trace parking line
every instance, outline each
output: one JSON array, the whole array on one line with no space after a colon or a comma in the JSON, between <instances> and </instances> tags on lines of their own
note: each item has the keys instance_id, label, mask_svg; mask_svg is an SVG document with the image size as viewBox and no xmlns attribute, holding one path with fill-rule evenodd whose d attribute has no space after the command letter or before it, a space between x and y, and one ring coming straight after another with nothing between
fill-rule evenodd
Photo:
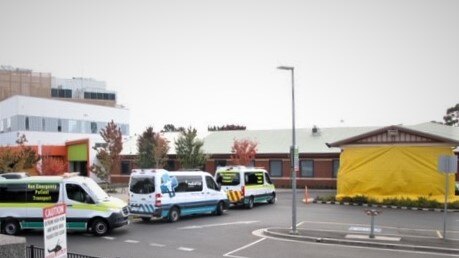
<instances>
[{"instance_id":1,"label":"parking line","mask_svg":"<svg viewBox=\"0 0 459 258\"><path fill-rule=\"evenodd\" d=\"M109 240L113 240L116 238L114 237L110 237L106 236L102 238Z\"/></svg>"},{"instance_id":2,"label":"parking line","mask_svg":"<svg viewBox=\"0 0 459 258\"><path fill-rule=\"evenodd\" d=\"M232 254L247 248L256 244L266 239L267 238L262 238L258 240L248 244L244 246L229 252L223 255L224 257L241 258L246 258L248 257L238 256L232 255Z\"/></svg>"},{"instance_id":3,"label":"parking line","mask_svg":"<svg viewBox=\"0 0 459 258\"><path fill-rule=\"evenodd\" d=\"M154 243L150 243L149 245L153 247L165 247L165 245L164 244Z\"/></svg>"},{"instance_id":4,"label":"parking line","mask_svg":"<svg viewBox=\"0 0 459 258\"><path fill-rule=\"evenodd\" d=\"M140 242L136 240L126 240L123 242L128 243L130 243L135 244Z\"/></svg>"},{"instance_id":5,"label":"parking line","mask_svg":"<svg viewBox=\"0 0 459 258\"><path fill-rule=\"evenodd\" d=\"M183 251L185 251L190 252L194 250L193 248L183 247L179 247L178 250Z\"/></svg>"},{"instance_id":6,"label":"parking line","mask_svg":"<svg viewBox=\"0 0 459 258\"><path fill-rule=\"evenodd\" d=\"M438 236L438 237L442 239L443 237L440 231L438 229L436 232Z\"/></svg>"},{"instance_id":7,"label":"parking line","mask_svg":"<svg viewBox=\"0 0 459 258\"><path fill-rule=\"evenodd\" d=\"M223 223L216 224L198 225L182 227L178 228L179 229L198 229L212 227L225 226L241 224L248 224L257 223L260 221L237 221L233 222Z\"/></svg>"}]
</instances>

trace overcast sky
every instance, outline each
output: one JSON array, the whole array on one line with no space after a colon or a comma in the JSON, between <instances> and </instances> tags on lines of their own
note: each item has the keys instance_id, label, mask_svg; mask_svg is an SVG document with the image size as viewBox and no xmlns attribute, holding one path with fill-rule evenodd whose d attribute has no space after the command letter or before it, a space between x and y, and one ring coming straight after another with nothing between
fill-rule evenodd
<instances>
[{"instance_id":1,"label":"overcast sky","mask_svg":"<svg viewBox=\"0 0 459 258\"><path fill-rule=\"evenodd\" d=\"M131 110L131 134L141 132L149 125L158 131L167 123L204 130L210 125L237 124L245 125L250 129L291 128L291 84L289 72L275 69L280 65L295 66L296 127L364 126L371 125L414 124L434 120L441 121L446 109L459 102L459 1L423 0L334 1L278 0L182 0L108 1L86 0L71 1L59 0L0 0L0 64L46 72L60 78L89 77L107 82L107 89L118 92L118 102Z\"/></svg>"}]
</instances>

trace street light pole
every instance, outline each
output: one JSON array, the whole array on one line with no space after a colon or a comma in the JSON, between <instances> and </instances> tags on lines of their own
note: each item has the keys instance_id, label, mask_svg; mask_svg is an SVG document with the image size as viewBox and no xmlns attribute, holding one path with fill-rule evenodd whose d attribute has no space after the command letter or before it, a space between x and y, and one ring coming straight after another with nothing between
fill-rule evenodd
<instances>
[{"instance_id":1,"label":"street light pole","mask_svg":"<svg viewBox=\"0 0 459 258\"><path fill-rule=\"evenodd\" d=\"M291 234L298 234L297 229L296 222L297 218L296 203L296 172L299 168L298 149L296 145L295 119L295 105L294 82L294 67L284 66L279 66L278 69L283 70L291 71L292 96L292 145L290 151L291 170L292 186L292 227Z\"/></svg>"}]
</instances>

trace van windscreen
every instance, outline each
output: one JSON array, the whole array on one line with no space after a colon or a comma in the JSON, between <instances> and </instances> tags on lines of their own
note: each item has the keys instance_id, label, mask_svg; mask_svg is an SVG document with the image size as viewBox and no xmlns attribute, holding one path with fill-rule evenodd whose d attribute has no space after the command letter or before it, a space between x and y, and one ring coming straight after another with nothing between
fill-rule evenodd
<instances>
[{"instance_id":1,"label":"van windscreen","mask_svg":"<svg viewBox=\"0 0 459 258\"><path fill-rule=\"evenodd\" d=\"M139 194L147 194L154 193L155 191L155 181L154 177L132 177L131 179L130 186L130 190L132 193Z\"/></svg>"},{"instance_id":2,"label":"van windscreen","mask_svg":"<svg viewBox=\"0 0 459 258\"><path fill-rule=\"evenodd\" d=\"M227 186L232 186L239 185L240 183L240 174L237 172L221 172L217 174L217 176L216 180L219 184Z\"/></svg>"}]
</instances>

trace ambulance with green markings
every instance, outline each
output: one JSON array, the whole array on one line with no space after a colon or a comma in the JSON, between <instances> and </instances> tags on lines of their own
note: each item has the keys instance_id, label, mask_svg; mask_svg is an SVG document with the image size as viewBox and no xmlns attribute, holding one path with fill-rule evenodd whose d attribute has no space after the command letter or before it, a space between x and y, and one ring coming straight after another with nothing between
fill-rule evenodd
<instances>
[{"instance_id":1,"label":"ambulance with green markings","mask_svg":"<svg viewBox=\"0 0 459 258\"><path fill-rule=\"evenodd\" d=\"M218 167L215 174L216 181L226 193L231 204L236 205L242 204L249 209L253 208L254 204L257 203L268 202L266 203L274 204L276 200L276 192L275 187L270 178L269 174L265 169L261 168L241 166L226 166L224 167Z\"/></svg>"},{"instance_id":2,"label":"ambulance with green markings","mask_svg":"<svg viewBox=\"0 0 459 258\"><path fill-rule=\"evenodd\" d=\"M9 235L15 235L24 229L43 229L43 208L55 205L59 203L64 203L67 207L67 212L66 217L68 230L85 231L89 231L99 236L106 234L115 228L128 224L128 219L129 211L126 203L119 199L108 196L105 192L95 181L88 177L76 176L72 174L66 174L63 176L35 176L16 179L0 179L0 228L3 233Z\"/></svg>"}]
</instances>

